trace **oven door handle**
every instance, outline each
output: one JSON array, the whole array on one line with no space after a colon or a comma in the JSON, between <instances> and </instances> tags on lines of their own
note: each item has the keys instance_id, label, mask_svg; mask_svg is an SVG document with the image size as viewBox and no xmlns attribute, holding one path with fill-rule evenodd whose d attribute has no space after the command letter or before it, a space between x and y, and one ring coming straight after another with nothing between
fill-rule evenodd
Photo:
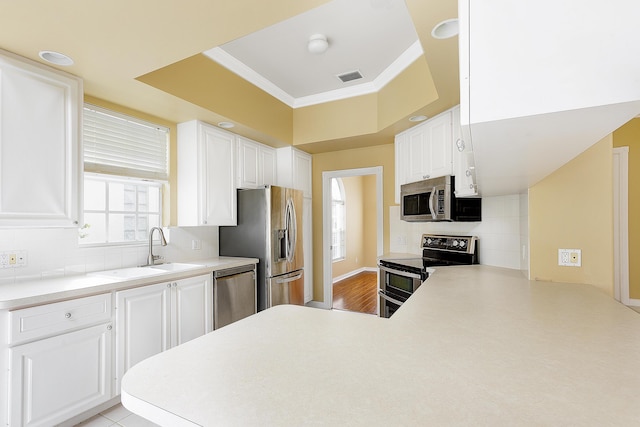
<instances>
[{"instance_id":1,"label":"oven door handle","mask_svg":"<svg viewBox=\"0 0 640 427\"><path fill-rule=\"evenodd\" d=\"M384 290L380 289L378 291L378 295L385 300L400 306L404 303L403 302L396 299L392 298L387 295L386 294Z\"/></svg>"},{"instance_id":2,"label":"oven door handle","mask_svg":"<svg viewBox=\"0 0 640 427\"><path fill-rule=\"evenodd\" d=\"M421 275L404 271L397 270L386 267L379 264L378 265L379 269L386 272L393 274L399 275L416 279L422 279Z\"/></svg>"}]
</instances>

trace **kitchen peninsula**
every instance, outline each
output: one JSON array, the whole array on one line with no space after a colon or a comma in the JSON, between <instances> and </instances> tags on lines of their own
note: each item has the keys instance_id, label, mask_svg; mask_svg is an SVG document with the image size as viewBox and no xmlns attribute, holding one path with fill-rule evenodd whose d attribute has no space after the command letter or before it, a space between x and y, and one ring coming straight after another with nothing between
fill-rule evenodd
<instances>
[{"instance_id":1,"label":"kitchen peninsula","mask_svg":"<svg viewBox=\"0 0 640 427\"><path fill-rule=\"evenodd\" d=\"M143 361L128 371L122 382L122 403L130 410L163 426L268 425L631 425L640 424L640 315L590 285L527 281L519 271L485 266L440 267L390 319L294 306L277 306Z\"/></svg>"}]
</instances>

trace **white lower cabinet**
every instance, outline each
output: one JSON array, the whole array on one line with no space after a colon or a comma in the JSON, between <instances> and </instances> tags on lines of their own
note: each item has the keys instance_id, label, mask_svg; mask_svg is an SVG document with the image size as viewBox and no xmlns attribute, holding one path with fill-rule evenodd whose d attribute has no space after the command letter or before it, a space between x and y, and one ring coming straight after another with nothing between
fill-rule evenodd
<instances>
[{"instance_id":1,"label":"white lower cabinet","mask_svg":"<svg viewBox=\"0 0 640 427\"><path fill-rule=\"evenodd\" d=\"M109 400L112 396L112 329L110 323L95 326L14 347L9 350L11 367L9 401L10 426L51 426L70 418Z\"/></svg>"},{"instance_id":2,"label":"white lower cabinet","mask_svg":"<svg viewBox=\"0 0 640 427\"><path fill-rule=\"evenodd\" d=\"M121 379L127 370L142 360L211 331L212 327L212 282L211 275L204 275L170 282L157 284L116 292L116 393L119 394Z\"/></svg>"}]
</instances>

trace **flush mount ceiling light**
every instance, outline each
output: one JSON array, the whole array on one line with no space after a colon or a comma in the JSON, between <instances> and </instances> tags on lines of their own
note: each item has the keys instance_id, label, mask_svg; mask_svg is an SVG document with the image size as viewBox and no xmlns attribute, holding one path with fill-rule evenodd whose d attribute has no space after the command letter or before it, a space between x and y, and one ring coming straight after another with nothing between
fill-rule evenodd
<instances>
[{"instance_id":1,"label":"flush mount ceiling light","mask_svg":"<svg viewBox=\"0 0 640 427\"><path fill-rule=\"evenodd\" d=\"M439 39L445 39L453 37L457 35L459 31L459 26L458 19L454 18L443 21L437 24L433 29L431 33L432 37Z\"/></svg>"},{"instance_id":2,"label":"flush mount ceiling light","mask_svg":"<svg viewBox=\"0 0 640 427\"><path fill-rule=\"evenodd\" d=\"M225 129L233 128L235 126L234 124L230 122L223 121L218 123L218 126Z\"/></svg>"},{"instance_id":3,"label":"flush mount ceiling light","mask_svg":"<svg viewBox=\"0 0 640 427\"><path fill-rule=\"evenodd\" d=\"M39 57L48 62L56 65L67 66L73 65L74 61L68 56L58 52L45 50L39 52Z\"/></svg>"},{"instance_id":4,"label":"flush mount ceiling light","mask_svg":"<svg viewBox=\"0 0 640 427\"><path fill-rule=\"evenodd\" d=\"M414 122L419 122L423 121L427 119L427 116L423 115L417 115L409 118L409 121Z\"/></svg>"},{"instance_id":5,"label":"flush mount ceiling light","mask_svg":"<svg viewBox=\"0 0 640 427\"><path fill-rule=\"evenodd\" d=\"M307 47L308 51L313 54L319 54L323 53L327 50L328 46L328 42L326 36L322 34L315 34L310 36Z\"/></svg>"}]
</instances>

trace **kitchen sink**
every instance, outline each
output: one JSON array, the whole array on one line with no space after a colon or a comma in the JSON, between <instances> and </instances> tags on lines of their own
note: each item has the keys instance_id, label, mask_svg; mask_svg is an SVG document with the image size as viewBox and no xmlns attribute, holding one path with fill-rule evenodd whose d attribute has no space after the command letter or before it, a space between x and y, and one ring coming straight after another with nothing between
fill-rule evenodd
<instances>
[{"instance_id":1,"label":"kitchen sink","mask_svg":"<svg viewBox=\"0 0 640 427\"><path fill-rule=\"evenodd\" d=\"M145 277L150 276L158 275L164 272L161 270L149 267L129 267L127 268L123 268L103 271L93 272L86 274L90 276L102 277L111 278L132 279Z\"/></svg>"},{"instance_id":2,"label":"kitchen sink","mask_svg":"<svg viewBox=\"0 0 640 427\"><path fill-rule=\"evenodd\" d=\"M142 268L148 268L160 270L168 272L181 271L202 267L203 266L198 264L182 263L165 263L163 264L158 264L150 266L146 266Z\"/></svg>"}]
</instances>

